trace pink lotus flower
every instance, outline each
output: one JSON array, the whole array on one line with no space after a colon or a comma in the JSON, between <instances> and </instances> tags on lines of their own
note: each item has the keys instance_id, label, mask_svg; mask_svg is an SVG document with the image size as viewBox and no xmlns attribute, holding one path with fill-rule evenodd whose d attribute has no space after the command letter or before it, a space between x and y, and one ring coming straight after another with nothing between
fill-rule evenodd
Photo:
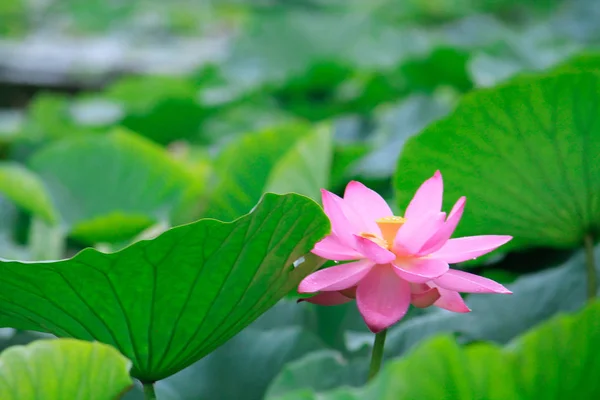
<instances>
[{"instance_id":1,"label":"pink lotus flower","mask_svg":"<svg viewBox=\"0 0 600 400\"><path fill-rule=\"evenodd\" d=\"M359 310L370 330L376 333L399 321L406 313L410 304L419 307L437 306L451 311L464 313L470 311L458 292L475 293L511 293L508 289L492 280L458 270L449 269L449 264L469 260L490 252L512 239L511 236L488 235L450 239L463 214L466 198L461 196L448 215L441 211L443 190L442 174L438 171L420 186L406 210L404 217L394 216L386 202L375 192L358 182L352 181L347 185L343 199L323 189L322 198L325 212L331 221L332 233L316 244L312 252L324 258L337 261L355 261L316 271L299 284L298 293L321 293L305 300L314 303L324 305L341 304L356 299Z\"/></svg>"}]
</instances>

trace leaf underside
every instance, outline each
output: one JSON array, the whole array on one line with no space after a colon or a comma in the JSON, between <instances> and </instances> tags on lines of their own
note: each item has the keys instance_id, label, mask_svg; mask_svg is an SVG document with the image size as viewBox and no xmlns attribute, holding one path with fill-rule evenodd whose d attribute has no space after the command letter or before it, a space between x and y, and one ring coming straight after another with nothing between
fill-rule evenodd
<instances>
[{"instance_id":1,"label":"leaf underside","mask_svg":"<svg viewBox=\"0 0 600 400\"><path fill-rule=\"evenodd\" d=\"M58 336L99 341L113 345L134 362L132 374L143 381L156 381L171 375L200 359L240 331L294 288L304 277L318 268L324 260L308 253L316 242L329 232L329 223L321 208L312 200L296 194L283 195L267 194L253 212L231 223L207 219L168 230L154 240L138 242L116 253L106 254L88 248L69 260L32 263L9 261L0 261L0 326L49 332ZM297 267L291 265L303 255L306 260Z\"/></svg>"}]
</instances>

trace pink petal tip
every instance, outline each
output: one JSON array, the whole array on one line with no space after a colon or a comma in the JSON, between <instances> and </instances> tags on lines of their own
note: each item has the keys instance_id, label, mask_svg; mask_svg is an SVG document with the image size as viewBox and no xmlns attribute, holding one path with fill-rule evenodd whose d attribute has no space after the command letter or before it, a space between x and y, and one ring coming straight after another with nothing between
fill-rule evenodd
<instances>
[{"instance_id":1,"label":"pink petal tip","mask_svg":"<svg viewBox=\"0 0 600 400\"><path fill-rule=\"evenodd\" d=\"M443 180L440 172L438 169L431 178L427 179L417 190L406 210L405 216L408 220L417 216L433 212L440 212L441 210L443 194Z\"/></svg>"},{"instance_id":2,"label":"pink petal tip","mask_svg":"<svg viewBox=\"0 0 600 400\"><path fill-rule=\"evenodd\" d=\"M374 264L369 260L359 260L361 261L352 262L322 269L311 274L304 278L299 284L298 289L298 293L314 293L322 291L337 291L346 289L356 285L370 270Z\"/></svg>"},{"instance_id":3,"label":"pink petal tip","mask_svg":"<svg viewBox=\"0 0 600 400\"><path fill-rule=\"evenodd\" d=\"M512 292L502 285L490 279L459 270L451 269L443 275L433 280L436 285L445 289L458 292L471 293L487 293L508 294Z\"/></svg>"},{"instance_id":4,"label":"pink petal tip","mask_svg":"<svg viewBox=\"0 0 600 400\"><path fill-rule=\"evenodd\" d=\"M432 257L442 259L449 263L456 263L474 259L482 255L489 253L508 242L512 239L512 236L502 235L484 235L480 236L475 236L450 239L438 250L431 254Z\"/></svg>"},{"instance_id":5,"label":"pink petal tip","mask_svg":"<svg viewBox=\"0 0 600 400\"><path fill-rule=\"evenodd\" d=\"M356 291L356 298L359 311L368 327L373 333L377 333L399 321L407 312L410 302L410 287L408 283L397 276L389 266L379 265L374 267L364 279L359 284Z\"/></svg>"}]
</instances>

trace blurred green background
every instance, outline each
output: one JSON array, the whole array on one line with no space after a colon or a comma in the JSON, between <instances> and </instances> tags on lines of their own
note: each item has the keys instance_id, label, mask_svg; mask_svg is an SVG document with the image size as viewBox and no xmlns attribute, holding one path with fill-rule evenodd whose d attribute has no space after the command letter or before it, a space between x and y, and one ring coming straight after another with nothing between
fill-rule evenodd
<instances>
[{"instance_id":1,"label":"blurred green background","mask_svg":"<svg viewBox=\"0 0 600 400\"><path fill-rule=\"evenodd\" d=\"M596 0L275 0L253 1L131 0L3 0L0 4L0 208L0 258L35 260L62 258L89 246L110 252L174 226L207 217L230 221L250 211L264 192L298 192L318 200L321 186L340 194L349 180L358 179L382 194L395 207L393 179L405 141L450 113L466 93L573 66L597 72L600 68L600 7ZM160 399L312 399L319 393L341 386L363 386L371 339L353 304L326 309L296 302L292 294L247 329L202 361L158 385ZM389 333L388 358L398 357L428 336L449 332L461 343L487 341L503 344L559 312L578 310L586 300L582 255L560 246L537 246L484 259L484 264L464 267L512 286L515 293L509 300L483 295L468 302L475 313L462 315L416 310ZM30 341L38 334L2 330L1 348ZM422 398L510 398L499 389L493 395ZM437 339L436 346L456 346ZM130 393L127 398L140 398L140 391Z\"/></svg>"}]
</instances>

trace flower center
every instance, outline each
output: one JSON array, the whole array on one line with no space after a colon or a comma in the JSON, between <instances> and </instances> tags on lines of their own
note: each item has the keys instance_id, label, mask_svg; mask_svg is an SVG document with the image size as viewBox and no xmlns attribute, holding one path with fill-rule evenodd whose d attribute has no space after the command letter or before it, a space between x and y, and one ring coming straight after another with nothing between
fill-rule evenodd
<instances>
[{"instance_id":1,"label":"flower center","mask_svg":"<svg viewBox=\"0 0 600 400\"><path fill-rule=\"evenodd\" d=\"M376 220L377 224L381 230L383 239L392 246L396 235L400 227L406 222L405 218L397 216L389 216L391 217L386 217Z\"/></svg>"},{"instance_id":2,"label":"flower center","mask_svg":"<svg viewBox=\"0 0 600 400\"><path fill-rule=\"evenodd\" d=\"M380 229L382 233L382 238L374 234L365 232L360 233L360 237L361 236L372 241L382 247L386 249L390 250L392 246L397 232L400 227L406 222L405 218L397 216L391 216L389 217L381 218L375 221Z\"/></svg>"}]
</instances>

